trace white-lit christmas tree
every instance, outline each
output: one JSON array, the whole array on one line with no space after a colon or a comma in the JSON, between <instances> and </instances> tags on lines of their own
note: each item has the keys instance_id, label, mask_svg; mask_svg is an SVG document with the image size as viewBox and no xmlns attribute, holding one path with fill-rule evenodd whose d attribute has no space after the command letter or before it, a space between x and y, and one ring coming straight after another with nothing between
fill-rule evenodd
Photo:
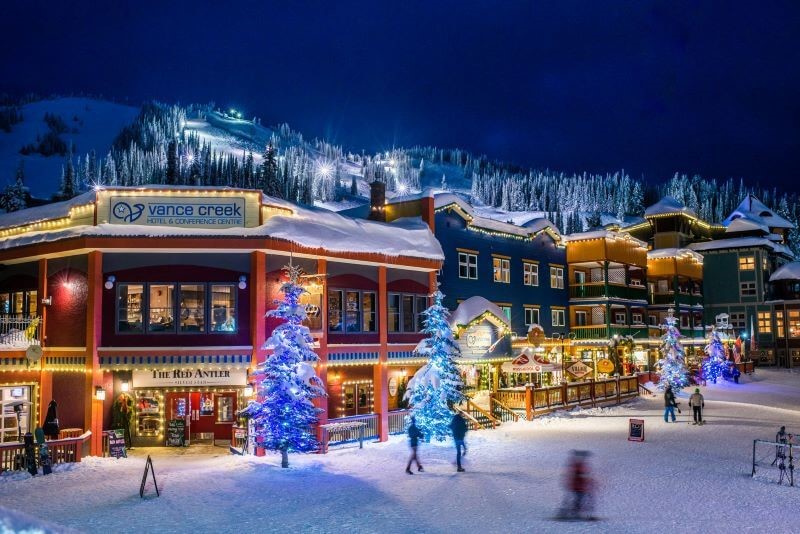
<instances>
[{"instance_id":1,"label":"white-lit christmas tree","mask_svg":"<svg viewBox=\"0 0 800 534\"><path fill-rule=\"evenodd\" d=\"M704 378L708 381L716 382L718 378L722 377L723 373L727 368L726 355L725 350L718 331L714 328L711 332L711 338L709 343L704 349L707 356L702 365Z\"/></svg>"},{"instance_id":2,"label":"white-lit christmas tree","mask_svg":"<svg viewBox=\"0 0 800 534\"><path fill-rule=\"evenodd\" d=\"M685 353L680 341L681 334L676 325L677 319L674 315L674 311L671 307L665 320L665 324L661 326L665 333L661 336L662 344L660 348L662 357L658 362L660 369L660 380L658 386L661 390L665 389L667 384L671 385L675 394L688 385L688 371L685 362Z\"/></svg>"},{"instance_id":3,"label":"white-lit christmas tree","mask_svg":"<svg viewBox=\"0 0 800 534\"><path fill-rule=\"evenodd\" d=\"M267 316L283 320L263 346L274 351L256 371L258 391L258 400L250 403L243 413L253 420L257 443L269 450L280 451L282 456L282 467L288 467L288 452L309 452L318 449L318 443L311 426L317 422L317 415L321 410L314 406L313 399L326 395L322 384L312 364L319 359L312 349L313 339L308 328L301 323L307 318L305 306L298 301L305 290L299 283L301 269L290 264L286 269L289 280L280 287L285 297L282 301L275 301L277 308L268 312Z\"/></svg>"},{"instance_id":4,"label":"white-lit christmas tree","mask_svg":"<svg viewBox=\"0 0 800 534\"><path fill-rule=\"evenodd\" d=\"M463 383L455 361L460 355L460 350L454 339L452 331L448 322L449 312L442 304L443 294L437 290L433 295L433 303L425 312L425 327L422 332L428 335L416 348L415 353L429 358L428 363L417 371L409 382L405 397L409 402L418 427L426 438L431 439L444 440L450 433L450 423L454 413L451 408L455 404L461 403L465 398L462 392Z\"/></svg>"}]
</instances>

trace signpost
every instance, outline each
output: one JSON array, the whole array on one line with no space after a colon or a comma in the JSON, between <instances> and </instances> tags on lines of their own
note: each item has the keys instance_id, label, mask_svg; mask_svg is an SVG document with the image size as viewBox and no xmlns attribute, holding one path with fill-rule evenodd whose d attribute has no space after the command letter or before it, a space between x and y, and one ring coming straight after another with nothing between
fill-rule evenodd
<instances>
[{"instance_id":1,"label":"signpost","mask_svg":"<svg viewBox=\"0 0 800 534\"><path fill-rule=\"evenodd\" d=\"M185 431L186 423L184 419L173 419L168 422L168 425L166 439L166 445L177 447L185 446Z\"/></svg>"},{"instance_id":2,"label":"signpost","mask_svg":"<svg viewBox=\"0 0 800 534\"><path fill-rule=\"evenodd\" d=\"M125 446L125 434L124 430L109 430L107 432L109 443L109 456L116 458L126 458L127 454Z\"/></svg>"},{"instance_id":3,"label":"signpost","mask_svg":"<svg viewBox=\"0 0 800 534\"><path fill-rule=\"evenodd\" d=\"M592 372L592 368L582 362L578 361L573 363L567 368L567 372L568 372L577 378L580 378Z\"/></svg>"},{"instance_id":4,"label":"signpost","mask_svg":"<svg viewBox=\"0 0 800 534\"><path fill-rule=\"evenodd\" d=\"M644 420L640 419L629 419L629 432L628 441L633 441L642 442L645 440L644 427Z\"/></svg>"}]
</instances>

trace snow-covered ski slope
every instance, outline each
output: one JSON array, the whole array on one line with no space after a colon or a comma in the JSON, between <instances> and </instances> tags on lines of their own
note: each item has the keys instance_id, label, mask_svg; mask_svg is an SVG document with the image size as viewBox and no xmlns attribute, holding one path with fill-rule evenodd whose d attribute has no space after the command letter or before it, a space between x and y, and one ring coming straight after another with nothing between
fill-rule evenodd
<instances>
[{"instance_id":1,"label":"snow-covered ski slope","mask_svg":"<svg viewBox=\"0 0 800 534\"><path fill-rule=\"evenodd\" d=\"M750 477L753 438L772 439L782 424L791 432L800 432L800 374L760 369L754 377L743 377L742 383L705 386L707 426L691 426L686 409L675 424L662 422L663 399L643 398L619 407L585 409L467 434L466 473L456 473L452 444L422 444L419 455L426 472L410 476L404 473L408 450L404 436L395 436L387 443L366 443L362 451L356 446L334 447L328 455L291 456L292 468L282 471L278 455L257 458L230 456L225 448L141 449L125 460L90 458L83 463L60 468L47 478L23 474L0 477L0 503L5 507L85 532L322 532L439 533L580 532L684 532L725 533L745 531L787 533L800 531L800 487L777 486L777 472L762 471L755 479ZM596 512L604 521L592 523L555 522L551 520L562 503L564 470L570 449L593 450L590 463L598 483ZM139 498L138 490L147 453L152 454L162 497ZM626 441L629 417L645 419L645 443Z\"/></svg>"},{"instance_id":2,"label":"snow-covered ski slope","mask_svg":"<svg viewBox=\"0 0 800 534\"><path fill-rule=\"evenodd\" d=\"M118 133L133 121L139 112L139 108L85 97L67 97L38 101L22 106L21 110L24 120L20 123L13 125L10 133L0 131L0 188L13 181L18 162L23 160L27 186L34 197L49 198L60 187L61 171L65 158L59 155L45 157L38 154L23 155L18 152L23 146L37 143L37 135L44 136L49 130L44 120L45 112L61 117L69 130L59 136L68 144L73 143L76 157L95 150L98 159L105 157Z\"/></svg>"}]
</instances>

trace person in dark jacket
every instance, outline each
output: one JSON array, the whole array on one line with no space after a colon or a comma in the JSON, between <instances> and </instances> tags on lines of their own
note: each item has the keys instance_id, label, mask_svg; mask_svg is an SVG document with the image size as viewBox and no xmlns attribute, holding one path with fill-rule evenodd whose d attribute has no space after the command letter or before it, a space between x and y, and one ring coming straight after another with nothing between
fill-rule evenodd
<instances>
[{"instance_id":1,"label":"person in dark jacket","mask_svg":"<svg viewBox=\"0 0 800 534\"><path fill-rule=\"evenodd\" d=\"M451 421L451 425L450 425L453 435L457 453L456 457L457 463L457 472L464 472L461 462L462 456L466 456L467 450L465 443L465 437L467 430L467 424L461 412L456 412Z\"/></svg>"},{"instance_id":2,"label":"person in dark jacket","mask_svg":"<svg viewBox=\"0 0 800 534\"><path fill-rule=\"evenodd\" d=\"M412 452L407 465L406 473L414 475L411 469L412 462L416 463L418 471L421 472L424 470L418 459L418 447L419 439L423 436L416 423L415 417L411 415L408 431L409 444Z\"/></svg>"},{"instance_id":3,"label":"person in dark jacket","mask_svg":"<svg viewBox=\"0 0 800 534\"><path fill-rule=\"evenodd\" d=\"M43 427L44 434L50 439L57 439L60 431L57 413L57 404L55 400L51 400L49 404Z\"/></svg>"},{"instance_id":4,"label":"person in dark jacket","mask_svg":"<svg viewBox=\"0 0 800 534\"><path fill-rule=\"evenodd\" d=\"M665 389L664 400L665 406L664 417L664 421L669 423L668 416L672 416L671 417L672 422L676 422L675 409L677 405L674 393L670 384L668 384Z\"/></svg>"}]
</instances>

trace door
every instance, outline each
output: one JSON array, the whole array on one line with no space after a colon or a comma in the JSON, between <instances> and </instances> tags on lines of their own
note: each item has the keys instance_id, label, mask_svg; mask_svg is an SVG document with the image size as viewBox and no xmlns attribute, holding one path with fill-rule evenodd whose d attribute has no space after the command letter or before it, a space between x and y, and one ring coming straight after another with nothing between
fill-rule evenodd
<instances>
[{"instance_id":1,"label":"door","mask_svg":"<svg viewBox=\"0 0 800 534\"><path fill-rule=\"evenodd\" d=\"M184 432L184 442L187 446L190 442L191 422L191 416L192 406L190 393L183 392L181 393L167 393L167 405L168 409L167 418L167 423L172 420L183 421L185 425Z\"/></svg>"}]
</instances>

